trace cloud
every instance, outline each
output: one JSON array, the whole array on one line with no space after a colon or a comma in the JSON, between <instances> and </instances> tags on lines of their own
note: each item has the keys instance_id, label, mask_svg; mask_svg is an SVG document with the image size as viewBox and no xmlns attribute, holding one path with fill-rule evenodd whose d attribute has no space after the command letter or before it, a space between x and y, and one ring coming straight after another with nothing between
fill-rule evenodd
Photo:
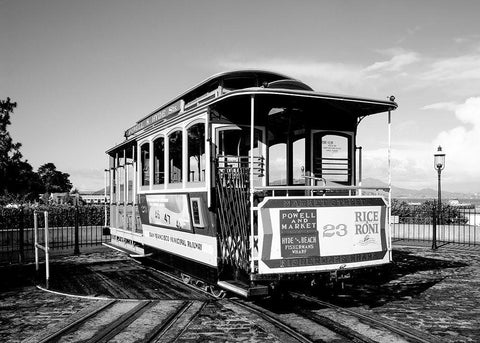
<instances>
[{"instance_id":1,"label":"cloud","mask_svg":"<svg viewBox=\"0 0 480 343\"><path fill-rule=\"evenodd\" d=\"M454 57L438 60L433 62L428 70L420 75L420 79L428 81L444 81L463 80L461 81L470 80L480 80L480 54L471 54L462 56Z\"/></svg>"},{"instance_id":2,"label":"cloud","mask_svg":"<svg viewBox=\"0 0 480 343\"><path fill-rule=\"evenodd\" d=\"M424 188L432 186L433 164L433 150L431 150L431 144L418 141L411 141L397 142L396 140L392 146L391 157L391 163L392 185L399 187L418 189ZM371 177L387 182L388 180L388 155L387 148L379 148L381 149L364 150L363 155L364 177ZM431 163L424 162L431 160Z\"/></svg>"},{"instance_id":3,"label":"cloud","mask_svg":"<svg viewBox=\"0 0 480 343\"><path fill-rule=\"evenodd\" d=\"M438 102L440 103L436 103L424 106L422 109L427 110L438 110L455 111L457 108L458 106L459 105L453 102Z\"/></svg>"},{"instance_id":4,"label":"cloud","mask_svg":"<svg viewBox=\"0 0 480 343\"><path fill-rule=\"evenodd\" d=\"M402 49L396 48L392 48L394 49L385 50L384 53L392 57L388 60L384 61L376 62L364 69L364 71L368 73L374 71L378 72L379 71L391 72L393 71L397 72L403 70L407 66L419 61L420 61L420 57L418 53L411 51L406 51Z\"/></svg>"},{"instance_id":5,"label":"cloud","mask_svg":"<svg viewBox=\"0 0 480 343\"><path fill-rule=\"evenodd\" d=\"M455 111L455 116L464 124L441 132L434 141L435 145L441 145L446 154L446 170L452 179L461 180L467 178L480 179L480 97L471 97L462 104L458 105Z\"/></svg>"}]
</instances>

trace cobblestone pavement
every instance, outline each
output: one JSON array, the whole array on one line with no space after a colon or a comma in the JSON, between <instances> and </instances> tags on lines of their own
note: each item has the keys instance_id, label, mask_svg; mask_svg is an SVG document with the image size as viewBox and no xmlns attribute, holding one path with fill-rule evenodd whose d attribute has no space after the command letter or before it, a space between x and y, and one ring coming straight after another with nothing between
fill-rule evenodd
<instances>
[{"instance_id":1,"label":"cobblestone pavement","mask_svg":"<svg viewBox=\"0 0 480 343\"><path fill-rule=\"evenodd\" d=\"M452 342L480 342L480 247L471 248L458 246L444 246L435 251L424 247L396 247L397 251L407 252L415 256L453 263L451 267L443 268L441 263L435 268L431 268L402 276L389 282L395 285L416 284L426 284L430 286L416 295L405 295L400 299L388 302L381 306L369 309L376 314L405 324Z\"/></svg>"},{"instance_id":2,"label":"cobblestone pavement","mask_svg":"<svg viewBox=\"0 0 480 343\"><path fill-rule=\"evenodd\" d=\"M393 320L451 342L476 342L480 336L480 247L470 248L445 246L433 251L426 247L409 247L396 245L394 253L396 274L392 276L386 285L382 285L378 290L379 295L374 301L366 302L359 301L355 306L357 310L375 314L384 318ZM89 298L69 297L43 291L32 285L33 265L20 267L0 267L2 275L0 279L0 342L21 342L52 328L82 312L98 305L102 301ZM251 319L234 312L217 302L206 306L200 315L182 335L180 340L185 342L202 340L218 342L229 341L273 342L281 340L261 330ZM57 257L63 263L87 263L127 259L124 255L108 250L103 249L79 256ZM371 299L375 297L375 287L366 290L366 298ZM214 327L204 323L216 323Z\"/></svg>"}]
</instances>

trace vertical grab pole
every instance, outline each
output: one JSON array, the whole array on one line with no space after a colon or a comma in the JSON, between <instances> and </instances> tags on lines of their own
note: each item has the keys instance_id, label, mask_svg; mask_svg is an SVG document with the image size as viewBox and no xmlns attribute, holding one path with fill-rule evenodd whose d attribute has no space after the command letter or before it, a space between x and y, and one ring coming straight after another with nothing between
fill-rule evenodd
<instances>
[{"instance_id":1,"label":"vertical grab pole","mask_svg":"<svg viewBox=\"0 0 480 343\"><path fill-rule=\"evenodd\" d=\"M206 132L205 137L205 146L206 162L206 172L205 179L208 197L207 195L207 206L210 208L212 205L212 179L214 171L212 160L212 156L211 152L212 146L212 132L210 120L210 109L208 108L206 116L206 123L205 128Z\"/></svg>"},{"instance_id":2,"label":"vertical grab pole","mask_svg":"<svg viewBox=\"0 0 480 343\"><path fill-rule=\"evenodd\" d=\"M389 235L389 239L387 240L388 248L390 255L390 261L392 258L391 243L393 232L392 234L391 211L391 190L392 184L391 186L392 181L391 168L391 110L389 110L388 113L388 189L389 187L388 194L388 219Z\"/></svg>"},{"instance_id":3,"label":"vertical grab pole","mask_svg":"<svg viewBox=\"0 0 480 343\"><path fill-rule=\"evenodd\" d=\"M115 180L114 178L115 188L115 200L116 204L115 209L115 218L116 228L120 228L119 221L120 193L119 182L120 184L119 160L119 156L118 151L115 156L114 164Z\"/></svg>"},{"instance_id":4,"label":"vertical grab pole","mask_svg":"<svg viewBox=\"0 0 480 343\"><path fill-rule=\"evenodd\" d=\"M107 194L108 178L109 170L105 168L104 173L104 212L104 227L107 227Z\"/></svg>"},{"instance_id":5,"label":"vertical grab pole","mask_svg":"<svg viewBox=\"0 0 480 343\"><path fill-rule=\"evenodd\" d=\"M124 192L123 203L124 203L123 207L124 211L123 215L124 227L122 227L126 230L129 230L128 223L127 209L128 207L128 168L126 152L126 148L124 148L123 169L123 184ZM150 158L151 162L152 161L151 165L152 169L151 168L150 173L152 173L153 165L153 158ZM150 177L150 184L152 184L152 177ZM153 148L153 144L150 144L151 148L152 150ZM151 157L154 154L150 154Z\"/></svg>"},{"instance_id":6,"label":"vertical grab pole","mask_svg":"<svg viewBox=\"0 0 480 343\"><path fill-rule=\"evenodd\" d=\"M110 196L109 202L110 220L109 224L110 228L112 225L112 221L113 221L113 225L117 225L115 214L113 210L114 205L116 209L116 202L114 198L114 186L115 188L114 182L114 178L116 174L114 167L114 158L110 155L109 162L109 184L110 190L109 188Z\"/></svg>"},{"instance_id":7,"label":"vertical grab pole","mask_svg":"<svg viewBox=\"0 0 480 343\"><path fill-rule=\"evenodd\" d=\"M254 96L252 93L251 98L251 117L250 140L250 226L251 230L250 239L250 248L251 253L250 258L250 270L252 274L254 271L253 248L254 246L254 143L255 115L255 111L254 109L255 105Z\"/></svg>"},{"instance_id":8,"label":"vertical grab pole","mask_svg":"<svg viewBox=\"0 0 480 343\"><path fill-rule=\"evenodd\" d=\"M362 147L358 147L358 155L359 163L358 167L359 183L358 183L360 187L362 186ZM359 190L359 195L362 196L362 189L361 187Z\"/></svg>"},{"instance_id":9,"label":"vertical grab pole","mask_svg":"<svg viewBox=\"0 0 480 343\"><path fill-rule=\"evenodd\" d=\"M37 233L38 227L38 215L37 211L34 211L34 241L35 255L35 259L36 271L38 274L39 268L39 263L38 244L38 231Z\"/></svg>"},{"instance_id":10,"label":"vertical grab pole","mask_svg":"<svg viewBox=\"0 0 480 343\"><path fill-rule=\"evenodd\" d=\"M46 287L48 290L49 286L49 278L50 274L49 265L49 247L48 228L48 211L44 211L45 229L45 246L46 266Z\"/></svg>"},{"instance_id":11,"label":"vertical grab pole","mask_svg":"<svg viewBox=\"0 0 480 343\"><path fill-rule=\"evenodd\" d=\"M135 154L135 146L133 146L132 149L132 230L133 232L137 232L136 214L136 203L137 191L136 187L137 183L137 177L136 168L137 164Z\"/></svg>"}]
</instances>

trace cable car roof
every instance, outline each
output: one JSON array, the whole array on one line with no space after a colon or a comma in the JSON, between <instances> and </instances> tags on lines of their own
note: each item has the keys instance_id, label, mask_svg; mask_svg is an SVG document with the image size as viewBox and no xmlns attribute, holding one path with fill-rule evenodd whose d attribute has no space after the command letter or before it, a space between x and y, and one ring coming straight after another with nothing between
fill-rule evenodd
<instances>
[{"instance_id":1,"label":"cable car roof","mask_svg":"<svg viewBox=\"0 0 480 343\"><path fill-rule=\"evenodd\" d=\"M278 73L260 70L242 70L221 73L214 75L186 91L159 108L140 119L135 126L126 131L135 130L125 134L126 140L106 152L110 152L119 148L135 144L132 135L137 132L157 121L156 117L162 119L167 119L180 112L180 102L186 103L209 93L216 89L223 88L229 90L219 94L198 106L197 109L204 106L228 106L234 104L237 111L247 105L247 100L252 95L259 99L267 100L273 96L272 101L283 103L288 107L297 101L322 110L327 110L333 115L347 115L351 117L361 118L370 115L396 109L397 105L392 96L387 100L382 100L335 94L314 91L312 88L300 81ZM185 112L190 111L185 108Z\"/></svg>"},{"instance_id":2,"label":"cable car roof","mask_svg":"<svg viewBox=\"0 0 480 343\"><path fill-rule=\"evenodd\" d=\"M297 81L285 75L268 71L251 69L253 70L241 70L218 73L197 84L173 99L166 104L158 108L142 118L137 122L140 122L169 105L185 98L194 98L206 93L210 90L230 80L245 80L248 85L248 80L252 81L248 86L242 88L258 87L273 82L283 80L288 80Z\"/></svg>"}]
</instances>

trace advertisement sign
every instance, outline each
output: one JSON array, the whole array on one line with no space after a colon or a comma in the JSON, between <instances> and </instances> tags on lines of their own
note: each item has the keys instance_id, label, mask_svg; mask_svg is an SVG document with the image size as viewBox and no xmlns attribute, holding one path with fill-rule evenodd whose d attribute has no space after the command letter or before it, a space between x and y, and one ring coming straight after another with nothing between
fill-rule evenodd
<instances>
[{"instance_id":1,"label":"advertisement sign","mask_svg":"<svg viewBox=\"0 0 480 343\"><path fill-rule=\"evenodd\" d=\"M316 267L325 265L355 263L383 259L387 253L386 231L386 204L382 197L338 197L306 198L276 197L265 199L259 206L259 228L260 254L259 273L268 273L291 270L314 271Z\"/></svg>"},{"instance_id":2,"label":"advertisement sign","mask_svg":"<svg viewBox=\"0 0 480 343\"><path fill-rule=\"evenodd\" d=\"M143 241L146 245L169 252L184 258L190 259L213 266L217 266L217 243L215 237L196 234L147 225L143 225L144 235Z\"/></svg>"},{"instance_id":3,"label":"advertisement sign","mask_svg":"<svg viewBox=\"0 0 480 343\"><path fill-rule=\"evenodd\" d=\"M192 231L192 227L189 209L188 197L187 194L141 194L139 201L140 215L142 224L172 228L189 231Z\"/></svg>"},{"instance_id":4,"label":"advertisement sign","mask_svg":"<svg viewBox=\"0 0 480 343\"><path fill-rule=\"evenodd\" d=\"M139 197L139 209L143 232L143 244L189 259L192 259L213 266L217 266L217 246L216 237L193 233L190 212L188 194L141 194ZM200 201L198 197L191 200Z\"/></svg>"}]
</instances>

